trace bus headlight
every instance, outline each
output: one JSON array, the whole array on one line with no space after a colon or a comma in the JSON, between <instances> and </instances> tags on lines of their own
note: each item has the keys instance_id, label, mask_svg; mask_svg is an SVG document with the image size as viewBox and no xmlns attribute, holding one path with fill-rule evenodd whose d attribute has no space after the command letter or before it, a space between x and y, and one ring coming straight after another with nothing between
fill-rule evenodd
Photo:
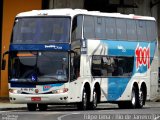
<instances>
[{"instance_id":1,"label":"bus headlight","mask_svg":"<svg viewBox=\"0 0 160 120\"><path fill-rule=\"evenodd\" d=\"M12 93L17 94L21 94L22 91L21 90L13 89L9 89L9 92Z\"/></svg>"},{"instance_id":2,"label":"bus headlight","mask_svg":"<svg viewBox=\"0 0 160 120\"><path fill-rule=\"evenodd\" d=\"M63 88L61 89L53 90L52 93L55 94L64 93L68 91L68 88Z\"/></svg>"}]
</instances>

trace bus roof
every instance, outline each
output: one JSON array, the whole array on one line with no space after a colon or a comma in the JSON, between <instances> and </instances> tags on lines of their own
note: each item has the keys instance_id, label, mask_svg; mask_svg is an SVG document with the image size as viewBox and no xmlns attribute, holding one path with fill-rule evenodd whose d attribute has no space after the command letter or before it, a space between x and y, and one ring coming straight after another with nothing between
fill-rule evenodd
<instances>
[{"instance_id":1,"label":"bus roof","mask_svg":"<svg viewBox=\"0 0 160 120\"><path fill-rule=\"evenodd\" d=\"M84 9L74 9L67 8L63 9L56 9L40 10L34 10L26 12L19 13L16 17L27 17L31 16L29 17L38 16L67 16L74 17L74 16L79 14L86 15L101 16L109 17L124 18L134 19L149 20L154 20L155 22L155 18L153 17L145 16L141 16L132 14L126 15L128 14L114 13L107 13L96 11L88 11Z\"/></svg>"}]
</instances>

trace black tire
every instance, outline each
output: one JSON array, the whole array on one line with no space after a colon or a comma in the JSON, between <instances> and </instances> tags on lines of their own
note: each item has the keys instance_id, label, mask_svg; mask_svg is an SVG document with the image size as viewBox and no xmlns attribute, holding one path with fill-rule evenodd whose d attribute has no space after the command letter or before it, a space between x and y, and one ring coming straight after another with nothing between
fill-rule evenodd
<instances>
[{"instance_id":1,"label":"black tire","mask_svg":"<svg viewBox=\"0 0 160 120\"><path fill-rule=\"evenodd\" d=\"M126 101L120 102L118 104L119 108L124 109L133 109L138 108L139 95L138 90L138 88L137 90L134 86L132 89L131 100L130 101Z\"/></svg>"},{"instance_id":2,"label":"black tire","mask_svg":"<svg viewBox=\"0 0 160 120\"><path fill-rule=\"evenodd\" d=\"M131 99L129 107L134 109L137 108L139 99L139 97L138 88L137 90L134 86L132 89Z\"/></svg>"},{"instance_id":3,"label":"black tire","mask_svg":"<svg viewBox=\"0 0 160 120\"><path fill-rule=\"evenodd\" d=\"M138 103L137 108L142 108L145 102L145 99L144 90L141 88L139 92Z\"/></svg>"},{"instance_id":4,"label":"black tire","mask_svg":"<svg viewBox=\"0 0 160 120\"><path fill-rule=\"evenodd\" d=\"M82 102L78 103L77 106L79 110L87 110L89 102L89 97L84 87L82 95Z\"/></svg>"},{"instance_id":5,"label":"black tire","mask_svg":"<svg viewBox=\"0 0 160 120\"><path fill-rule=\"evenodd\" d=\"M36 111L37 107L37 104L34 104L31 103L27 104L27 109L30 111Z\"/></svg>"},{"instance_id":6,"label":"black tire","mask_svg":"<svg viewBox=\"0 0 160 120\"><path fill-rule=\"evenodd\" d=\"M95 110L97 106L98 100L97 93L94 88L93 95L93 97L92 95L93 99L92 101L89 105L89 109Z\"/></svg>"},{"instance_id":7,"label":"black tire","mask_svg":"<svg viewBox=\"0 0 160 120\"><path fill-rule=\"evenodd\" d=\"M47 104L38 104L38 107L40 111L46 111L48 107Z\"/></svg>"}]
</instances>

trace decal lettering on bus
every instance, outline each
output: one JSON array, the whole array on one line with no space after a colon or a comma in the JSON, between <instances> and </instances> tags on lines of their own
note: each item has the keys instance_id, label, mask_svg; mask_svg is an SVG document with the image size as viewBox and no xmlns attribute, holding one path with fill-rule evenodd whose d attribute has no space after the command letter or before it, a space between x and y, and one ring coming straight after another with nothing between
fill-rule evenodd
<instances>
[{"instance_id":1,"label":"decal lettering on bus","mask_svg":"<svg viewBox=\"0 0 160 120\"><path fill-rule=\"evenodd\" d=\"M45 45L45 48L50 48L57 49L60 50L58 49L63 49L62 46L50 45Z\"/></svg>"},{"instance_id":2,"label":"decal lettering on bus","mask_svg":"<svg viewBox=\"0 0 160 120\"><path fill-rule=\"evenodd\" d=\"M141 65L147 66L145 65L147 65L148 70L150 67L150 44L148 44L147 48L145 47L141 47L139 44L138 42L138 44L135 51L136 57L136 65L137 71Z\"/></svg>"},{"instance_id":3,"label":"decal lettering on bus","mask_svg":"<svg viewBox=\"0 0 160 120\"><path fill-rule=\"evenodd\" d=\"M49 85L46 85L45 84L44 89L49 89L53 86Z\"/></svg>"},{"instance_id":4,"label":"decal lettering on bus","mask_svg":"<svg viewBox=\"0 0 160 120\"><path fill-rule=\"evenodd\" d=\"M59 84L52 84L44 85L43 87L43 91L47 91L52 88L55 87L59 87L63 85L62 83L57 83Z\"/></svg>"}]
</instances>

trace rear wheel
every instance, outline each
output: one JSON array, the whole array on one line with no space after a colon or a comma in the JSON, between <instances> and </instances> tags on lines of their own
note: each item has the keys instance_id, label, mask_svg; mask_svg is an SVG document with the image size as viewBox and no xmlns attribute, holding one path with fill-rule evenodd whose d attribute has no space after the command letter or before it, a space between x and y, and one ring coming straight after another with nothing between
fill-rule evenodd
<instances>
[{"instance_id":1,"label":"rear wheel","mask_svg":"<svg viewBox=\"0 0 160 120\"><path fill-rule=\"evenodd\" d=\"M134 87L133 87L132 91L130 104L130 108L137 108L139 96L138 94L138 90Z\"/></svg>"},{"instance_id":2,"label":"rear wheel","mask_svg":"<svg viewBox=\"0 0 160 120\"><path fill-rule=\"evenodd\" d=\"M89 102L88 97L89 97L84 87L82 95L82 102L78 103L77 105L78 109L82 110L86 110L88 106L88 100Z\"/></svg>"},{"instance_id":3,"label":"rear wheel","mask_svg":"<svg viewBox=\"0 0 160 120\"><path fill-rule=\"evenodd\" d=\"M93 95L93 99L91 103L90 104L89 108L95 110L97 106L97 101L98 101L97 97L97 93L94 88Z\"/></svg>"},{"instance_id":4,"label":"rear wheel","mask_svg":"<svg viewBox=\"0 0 160 120\"><path fill-rule=\"evenodd\" d=\"M120 102L118 104L119 108L124 109L134 108L132 109L137 108L138 104L138 100L139 98L138 93L138 89L137 89L134 87L133 87L131 96L131 100L130 101L126 101Z\"/></svg>"},{"instance_id":5,"label":"rear wheel","mask_svg":"<svg viewBox=\"0 0 160 120\"><path fill-rule=\"evenodd\" d=\"M45 104L38 104L38 107L40 111L46 111L47 109L47 105Z\"/></svg>"},{"instance_id":6,"label":"rear wheel","mask_svg":"<svg viewBox=\"0 0 160 120\"><path fill-rule=\"evenodd\" d=\"M144 90L141 88L139 92L138 107L138 108L142 108L144 104L145 100Z\"/></svg>"},{"instance_id":7,"label":"rear wheel","mask_svg":"<svg viewBox=\"0 0 160 120\"><path fill-rule=\"evenodd\" d=\"M37 107L37 104L34 104L31 103L27 104L27 109L30 111L36 111Z\"/></svg>"}]
</instances>

